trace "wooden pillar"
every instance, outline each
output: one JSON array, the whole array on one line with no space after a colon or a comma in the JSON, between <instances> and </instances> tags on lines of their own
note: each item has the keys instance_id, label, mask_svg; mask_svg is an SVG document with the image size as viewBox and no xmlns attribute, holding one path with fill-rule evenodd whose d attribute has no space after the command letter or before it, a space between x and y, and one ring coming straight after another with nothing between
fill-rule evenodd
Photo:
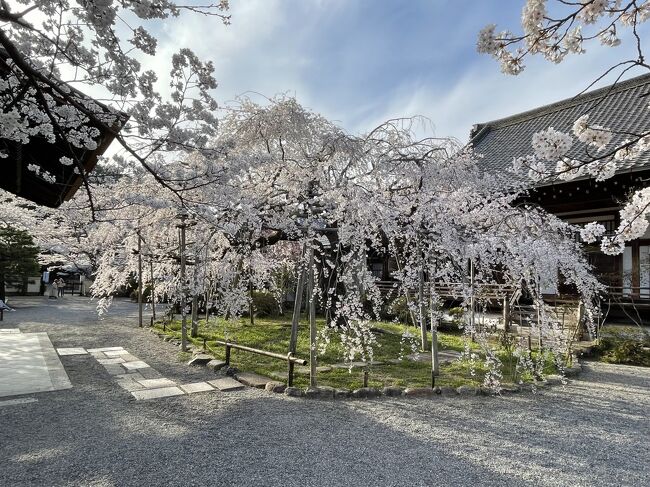
<instances>
[{"instance_id":1,"label":"wooden pillar","mask_svg":"<svg viewBox=\"0 0 650 487\"><path fill-rule=\"evenodd\" d=\"M631 292L632 296L635 298L640 298L640 250L638 241L632 243L631 247L632 261Z\"/></svg>"},{"instance_id":2,"label":"wooden pillar","mask_svg":"<svg viewBox=\"0 0 650 487\"><path fill-rule=\"evenodd\" d=\"M506 332L510 332L510 306L507 294L503 299L503 313L504 331Z\"/></svg>"}]
</instances>

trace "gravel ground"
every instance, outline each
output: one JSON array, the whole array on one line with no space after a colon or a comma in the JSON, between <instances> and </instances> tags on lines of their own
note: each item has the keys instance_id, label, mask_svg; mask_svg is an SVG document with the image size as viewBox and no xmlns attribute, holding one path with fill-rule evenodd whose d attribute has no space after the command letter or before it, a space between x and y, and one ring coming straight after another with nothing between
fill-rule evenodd
<instances>
[{"instance_id":1,"label":"gravel ground","mask_svg":"<svg viewBox=\"0 0 650 487\"><path fill-rule=\"evenodd\" d=\"M647 485L650 472L650 369L592 363L570 386L504 397L411 399L399 398L334 402L301 400L250 389L228 393L217 392L136 402L90 357L61 357L74 389L38 394L36 403L0 406L0 486L130 486L349 485L487 485L610 486ZM19 326L24 331L47 331L55 347L123 346L171 379L182 382L205 380L211 373L177 363L178 348L159 340L147 331L134 327L135 306L119 301L108 320L98 321L86 299L68 297L53 303L36 298L15 299L16 313L7 313L0 327Z\"/></svg>"}]
</instances>

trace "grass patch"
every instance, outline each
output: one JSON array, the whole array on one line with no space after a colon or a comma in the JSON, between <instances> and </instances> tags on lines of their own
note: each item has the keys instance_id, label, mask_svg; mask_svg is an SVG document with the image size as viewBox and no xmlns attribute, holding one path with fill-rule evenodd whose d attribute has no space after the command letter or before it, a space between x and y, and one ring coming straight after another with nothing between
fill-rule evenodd
<instances>
[{"instance_id":1,"label":"grass patch","mask_svg":"<svg viewBox=\"0 0 650 487\"><path fill-rule=\"evenodd\" d=\"M602 337L592 351L593 355L600 361L608 363L641 366L650 366L650 337L642 332L638 328L630 327L620 327L604 327Z\"/></svg>"},{"instance_id":2,"label":"grass patch","mask_svg":"<svg viewBox=\"0 0 650 487\"><path fill-rule=\"evenodd\" d=\"M408 387L426 387L431 385L431 362L415 362L405 359L396 363L387 362L412 353L410 347L402 342L402 335L407 329L419 338L419 330L414 327L395 323L377 322L372 324L379 345L374 348L374 360L385 364L369 366L369 387L395 386ZM206 326L205 320L199 321L199 337L191 340L199 348L205 339L215 358L225 360L225 349L216 344L214 340L227 340L252 347L283 354L287 354L291 328L290 320L283 318L257 318L254 327L245 319L234 321L212 318ZM233 349L231 353L231 365L241 370L250 371L281 380L287 380L287 362L247 352ZM480 361L473 369L467 361L455 361L449 364L441 364L441 375L435 379L439 386L481 385L486 371ZM339 388L355 389L363 386L363 370L359 368L348 369L334 368L330 371L318 372L318 384ZM318 366L329 366L343 362L343 348L337 334L332 332L331 341L324 354L318 356ZM438 332L438 350L464 351L465 339L460 333ZM299 325L297 349L297 357L309 360L309 322L301 321ZM294 382L297 387L306 387L309 383L309 374L307 370L297 367ZM513 363L505 363L506 355L503 350L499 354L504 362L504 383L517 380L511 374ZM180 339L181 325L178 320L166 325L166 332ZM318 329L323 329L326 325L324 319L317 319ZM478 352L478 344L470 344L471 348ZM162 331L162 324L155 324L157 330ZM498 339L492 344L498 348Z\"/></svg>"}]
</instances>

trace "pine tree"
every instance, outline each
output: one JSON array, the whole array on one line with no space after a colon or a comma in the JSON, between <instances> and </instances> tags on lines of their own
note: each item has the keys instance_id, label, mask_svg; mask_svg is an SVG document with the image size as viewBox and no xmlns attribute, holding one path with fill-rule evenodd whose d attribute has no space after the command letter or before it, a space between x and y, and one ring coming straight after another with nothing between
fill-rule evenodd
<instances>
[{"instance_id":1,"label":"pine tree","mask_svg":"<svg viewBox=\"0 0 650 487\"><path fill-rule=\"evenodd\" d=\"M9 227L0 228L0 299L6 300L6 285L23 284L26 278L39 273L40 267L37 258L39 250L34 244L32 237L27 232Z\"/></svg>"}]
</instances>

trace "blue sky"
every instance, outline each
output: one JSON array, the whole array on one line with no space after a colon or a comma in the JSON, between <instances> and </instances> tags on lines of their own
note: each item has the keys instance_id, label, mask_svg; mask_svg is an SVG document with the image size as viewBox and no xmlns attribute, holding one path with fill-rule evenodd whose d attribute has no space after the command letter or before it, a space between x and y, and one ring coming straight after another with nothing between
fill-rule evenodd
<instances>
[{"instance_id":1,"label":"blue sky","mask_svg":"<svg viewBox=\"0 0 650 487\"><path fill-rule=\"evenodd\" d=\"M586 55L574 56L560 65L553 65L541 59L529 63L524 73L516 77L502 75L496 61L475 51L477 32L489 22L518 31L522 0L231 0L232 26L222 26L213 18L185 16L162 25L159 52L154 63L166 72L168 56L180 47L191 47L200 57L214 61L219 87L214 94L222 104L242 93L255 92L267 96L283 93L293 95L304 105L335 121L352 134L367 131L388 118L421 115L428 117L434 125L436 136L452 135L465 142L472 124L491 120L575 95L608 66L631 52L633 45L626 36L621 47L609 48L590 43Z\"/></svg>"}]
</instances>

